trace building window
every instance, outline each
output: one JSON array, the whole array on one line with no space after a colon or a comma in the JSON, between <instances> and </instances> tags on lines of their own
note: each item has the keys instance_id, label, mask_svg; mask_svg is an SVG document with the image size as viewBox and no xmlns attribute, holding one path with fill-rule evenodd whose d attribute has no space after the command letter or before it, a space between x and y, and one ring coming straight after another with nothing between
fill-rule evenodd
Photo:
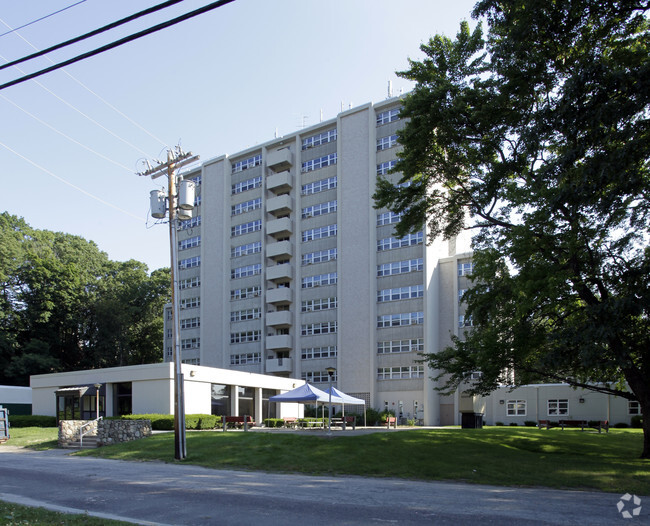
<instances>
[{"instance_id":1,"label":"building window","mask_svg":"<svg viewBox=\"0 0 650 526\"><path fill-rule=\"evenodd\" d=\"M303 185L301 191L301 195L309 195L336 188L337 186L337 177L336 176L320 180L315 182Z\"/></svg>"},{"instance_id":2,"label":"building window","mask_svg":"<svg viewBox=\"0 0 650 526\"><path fill-rule=\"evenodd\" d=\"M323 285L333 285L337 283L337 273L331 273L313 276L307 277L302 279L301 288L310 288L317 287Z\"/></svg>"},{"instance_id":3,"label":"building window","mask_svg":"<svg viewBox=\"0 0 650 526\"><path fill-rule=\"evenodd\" d=\"M256 342L260 341L261 337L261 331L257 330L252 331L238 332L230 334L230 343L232 344L245 343Z\"/></svg>"},{"instance_id":4,"label":"building window","mask_svg":"<svg viewBox=\"0 0 650 526\"><path fill-rule=\"evenodd\" d=\"M231 216L234 216L257 209L261 208L262 204L261 197L256 199L250 200L245 202L234 205L231 208Z\"/></svg>"},{"instance_id":5,"label":"building window","mask_svg":"<svg viewBox=\"0 0 650 526\"><path fill-rule=\"evenodd\" d=\"M526 400L506 400L506 412L507 416L526 416L527 412L527 404Z\"/></svg>"},{"instance_id":6,"label":"building window","mask_svg":"<svg viewBox=\"0 0 650 526\"><path fill-rule=\"evenodd\" d=\"M232 311L230 317L230 322L237 322L258 319L261 317L261 309L257 308L253 308L237 311Z\"/></svg>"},{"instance_id":7,"label":"building window","mask_svg":"<svg viewBox=\"0 0 650 526\"><path fill-rule=\"evenodd\" d=\"M337 258L337 250L338 249L334 248L305 254L302 255L302 265L306 265L336 260Z\"/></svg>"},{"instance_id":8,"label":"building window","mask_svg":"<svg viewBox=\"0 0 650 526\"><path fill-rule=\"evenodd\" d=\"M200 256L195 256L195 257L184 259L179 261L178 266L178 268L182 270L191 268L198 267L200 266L201 260Z\"/></svg>"},{"instance_id":9,"label":"building window","mask_svg":"<svg viewBox=\"0 0 650 526\"><path fill-rule=\"evenodd\" d=\"M333 224L318 228L306 230L302 232L302 242L305 242L335 236L337 235L337 224Z\"/></svg>"},{"instance_id":10,"label":"building window","mask_svg":"<svg viewBox=\"0 0 650 526\"><path fill-rule=\"evenodd\" d=\"M180 300L180 308L183 309L198 308L200 305L200 299L199 297L195 297L193 298L185 298Z\"/></svg>"},{"instance_id":11,"label":"building window","mask_svg":"<svg viewBox=\"0 0 650 526\"><path fill-rule=\"evenodd\" d=\"M388 250L423 244L423 232L421 231L413 234L408 234L402 238L391 237L382 239L377 241L377 250L380 251Z\"/></svg>"},{"instance_id":12,"label":"building window","mask_svg":"<svg viewBox=\"0 0 650 526\"><path fill-rule=\"evenodd\" d=\"M337 346L326 346L322 347L318 347L304 348L301 351L301 358L304 360L311 359L332 358L337 356Z\"/></svg>"},{"instance_id":13,"label":"building window","mask_svg":"<svg viewBox=\"0 0 650 526\"><path fill-rule=\"evenodd\" d=\"M378 291L377 302L385 302L417 298L423 297L423 285L416 285L414 286L410 286L398 288L384 289Z\"/></svg>"},{"instance_id":14,"label":"building window","mask_svg":"<svg viewBox=\"0 0 650 526\"><path fill-rule=\"evenodd\" d=\"M377 316L377 328L383 328L404 326L422 324L424 319L423 312L414 312L410 313L392 314Z\"/></svg>"},{"instance_id":15,"label":"building window","mask_svg":"<svg viewBox=\"0 0 650 526\"><path fill-rule=\"evenodd\" d=\"M547 403L547 412L548 416L557 416L568 415L568 407L569 409L568 399L549 399Z\"/></svg>"},{"instance_id":16,"label":"building window","mask_svg":"<svg viewBox=\"0 0 650 526\"><path fill-rule=\"evenodd\" d=\"M401 379L424 378L424 366L420 365L415 366L387 367L378 368L377 380L397 380Z\"/></svg>"},{"instance_id":17,"label":"building window","mask_svg":"<svg viewBox=\"0 0 650 526\"><path fill-rule=\"evenodd\" d=\"M200 317L195 317L193 318L181 319L180 322L180 326L181 330L195 328L199 328L200 326Z\"/></svg>"},{"instance_id":18,"label":"building window","mask_svg":"<svg viewBox=\"0 0 650 526\"><path fill-rule=\"evenodd\" d=\"M301 335L305 336L337 333L337 321L331 321L329 322L323 322L310 324L306 324L302 325L301 330Z\"/></svg>"},{"instance_id":19,"label":"building window","mask_svg":"<svg viewBox=\"0 0 650 526\"><path fill-rule=\"evenodd\" d=\"M200 246L201 242L201 236L195 236L190 238L182 240L178 242L179 248L179 250L184 250Z\"/></svg>"},{"instance_id":20,"label":"building window","mask_svg":"<svg viewBox=\"0 0 650 526\"><path fill-rule=\"evenodd\" d=\"M301 375L301 379L309 383L326 383L330 381L329 375L327 371L313 371L311 372L303 372ZM332 382L336 383L337 379L337 372L335 371L332 376Z\"/></svg>"},{"instance_id":21,"label":"building window","mask_svg":"<svg viewBox=\"0 0 650 526\"><path fill-rule=\"evenodd\" d=\"M200 285L200 278L198 277L187 278L189 279L180 280L179 283L179 289L183 290L184 289L192 288L201 286Z\"/></svg>"},{"instance_id":22,"label":"building window","mask_svg":"<svg viewBox=\"0 0 650 526\"><path fill-rule=\"evenodd\" d=\"M337 202L338 201L334 200L326 203L322 203L312 206L306 207L302 209L302 218L304 219L317 216L335 212L337 211Z\"/></svg>"},{"instance_id":23,"label":"building window","mask_svg":"<svg viewBox=\"0 0 650 526\"><path fill-rule=\"evenodd\" d=\"M641 415L641 411L640 404L638 401L628 401L628 415Z\"/></svg>"},{"instance_id":24,"label":"building window","mask_svg":"<svg viewBox=\"0 0 650 526\"><path fill-rule=\"evenodd\" d=\"M200 338L196 338L182 339L181 342L181 350L186 350L199 349L200 347Z\"/></svg>"},{"instance_id":25,"label":"building window","mask_svg":"<svg viewBox=\"0 0 650 526\"><path fill-rule=\"evenodd\" d=\"M330 298L323 298L319 299L302 301L301 308L301 312L308 312L335 309L337 308L337 297L332 297Z\"/></svg>"},{"instance_id":26,"label":"building window","mask_svg":"<svg viewBox=\"0 0 650 526\"><path fill-rule=\"evenodd\" d=\"M238 365L257 364L261 363L261 353L257 352L255 353L251 353L232 355L230 357L230 365Z\"/></svg>"},{"instance_id":27,"label":"building window","mask_svg":"<svg viewBox=\"0 0 650 526\"><path fill-rule=\"evenodd\" d=\"M337 153L333 153L328 155L318 158L303 162L302 165L301 172L305 173L319 169L328 166L333 165L337 163Z\"/></svg>"},{"instance_id":28,"label":"building window","mask_svg":"<svg viewBox=\"0 0 650 526\"><path fill-rule=\"evenodd\" d=\"M459 302L462 302L463 298L464 295L467 290L468 289L459 289L458 294L458 298Z\"/></svg>"},{"instance_id":29,"label":"building window","mask_svg":"<svg viewBox=\"0 0 650 526\"><path fill-rule=\"evenodd\" d=\"M262 164L262 158L261 153L252 157L237 162L232 165L232 174L242 171Z\"/></svg>"},{"instance_id":30,"label":"building window","mask_svg":"<svg viewBox=\"0 0 650 526\"><path fill-rule=\"evenodd\" d=\"M384 162L377 165L376 175L387 175L396 165L397 161L396 159Z\"/></svg>"},{"instance_id":31,"label":"building window","mask_svg":"<svg viewBox=\"0 0 650 526\"><path fill-rule=\"evenodd\" d=\"M398 223L402 217L402 213L387 212L383 213L377 215L377 226L389 225Z\"/></svg>"},{"instance_id":32,"label":"building window","mask_svg":"<svg viewBox=\"0 0 650 526\"><path fill-rule=\"evenodd\" d=\"M465 262L463 263L458 263L458 276L468 276L472 274L473 270L473 262Z\"/></svg>"},{"instance_id":33,"label":"building window","mask_svg":"<svg viewBox=\"0 0 650 526\"><path fill-rule=\"evenodd\" d=\"M397 143L397 134L392 135L388 136L377 139L377 151L380 151L388 149L396 145Z\"/></svg>"},{"instance_id":34,"label":"building window","mask_svg":"<svg viewBox=\"0 0 650 526\"><path fill-rule=\"evenodd\" d=\"M178 230L185 230L191 228L197 227L201 225L201 217L200 215L187 220L181 221L179 222L178 226Z\"/></svg>"},{"instance_id":35,"label":"building window","mask_svg":"<svg viewBox=\"0 0 650 526\"><path fill-rule=\"evenodd\" d=\"M243 256L257 253L261 252L261 245L262 247L261 240L257 242L251 243L231 248L231 258Z\"/></svg>"},{"instance_id":36,"label":"building window","mask_svg":"<svg viewBox=\"0 0 650 526\"><path fill-rule=\"evenodd\" d=\"M473 327L473 317L471 316L460 315L459 317L458 326L459 328L468 327Z\"/></svg>"},{"instance_id":37,"label":"building window","mask_svg":"<svg viewBox=\"0 0 650 526\"><path fill-rule=\"evenodd\" d=\"M401 274L423 270L423 258L414 259L382 264L377 266L377 276L380 277Z\"/></svg>"},{"instance_id":38,"label":"building window","mask_svg":"<svg viewBox=\"0 0 650 526\"><path fill-rule=\"evenodd\" d=\"M231 237L237 237L245 234L254 232L262 230L262 220L256 220L231 227Z\"/></svg>"},{"instance_id":39,"label":"building window","mask_svg":"<svg viewBox=\"0 0 650 526\"><path fill-rule=\"evenodd\" d=\"M232 269L231 272L231 279L237 279L256 275L261 273L261 264L255 264L253 265L249 265Z\"/></svg>"},{"instance_id":40,"label":"building window","mask_svg":"<svg viewBox=\"0 0 650 526\"><path fill-rule=\"evenodd\" d=\"M331 142L337 140L337 129L335 129L326 131L310 137L306 138L302 140L302 150L304 150L317 146Z\"/></svg>"},{"instance_id":41,"label":"building window","mask_svg":"<svg viewBox=\"0 0 650 526\"><path fill-rule=\"evenodd\" d=\"M194 365L200 365L200 359L198 358L191 358L187 359L182 359L181 362L185 364Z\"/></svg>"},{"instance_id":42,"label":"building window","mask_svg":"<svg viewBox=\"0 0 650 526\"><path fill-rule=\"evenodd\" d=\"M399 115L402 108L395 108L390 110L384 111L377 114L376 122L377 126L378 126L399 120L400 116Z\"/></svg>"},{"instance_id":43,"label":"building window","mask_svg":"<svg viewBox=\"0 0 650 526\"><path fill-rule=\"evenodd\" d=\"M197 175L197 176L189 178L189 180L193 181L195 184L195 185L200 186L202 182L202 178L201 174Z\"/></svg>"},{"instance_id":44,"label":"building window","mask_svg":"<svg viewBox=\"0 0 650 526\"><path fill-rule=\"evenodd\" d=\"M256 188L261 187L262 183L262 177L258 176L232 185L231 188L231 194L234 195Z\"/></svg>"},{"instance_id":45,"label":"building window","mask_svg":"<svg viewBox=\"0 0 650 526\"><path fill-rule=\"evenodd\" d=\"M386 354L410 352L424 352L424 347L423 338L418 338L416 339L410 339L386 341L381 341L377 342L377 354Z\"/></svg>"},{"instance_id":46,"label":"building window","mask_svg":"<svg viewBox=\"0 0 650 526\"><path fill-rule=\"evenodd\" d=\"M260 296L261 292L261 286L251 286L253 287L242 288L231 290L231 294L230 299L235 300L246 299Z\"/></svg>"}]
</instances>

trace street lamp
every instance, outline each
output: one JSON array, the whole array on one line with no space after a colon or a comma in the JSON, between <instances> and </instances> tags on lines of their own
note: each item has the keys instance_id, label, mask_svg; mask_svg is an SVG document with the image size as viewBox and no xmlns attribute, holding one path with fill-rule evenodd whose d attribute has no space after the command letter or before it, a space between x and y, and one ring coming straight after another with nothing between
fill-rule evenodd
<instances>
[{"instance_id":1,"label":"street lamp","mask_svg":"<svg viewBox=\"0 0 650 526\"><path fill-rule=\"evenodd\" d=\"M97 383L93 385L96 389L96 419L99 420L99 391L101 387L101 383Z\"/></svg>"},{"instance_id":2,"label":"street lamp","mask_svg":"<svg viewBox=\"0 0 650 526\"><path fill-rule=\"evenodd\" d=\"M333 367L327 367L326 370L329 376L329 401L328 424L328 435L331 435L332 407L332 385L333 375L337 370Z\"/></svg>"}]
</instances>

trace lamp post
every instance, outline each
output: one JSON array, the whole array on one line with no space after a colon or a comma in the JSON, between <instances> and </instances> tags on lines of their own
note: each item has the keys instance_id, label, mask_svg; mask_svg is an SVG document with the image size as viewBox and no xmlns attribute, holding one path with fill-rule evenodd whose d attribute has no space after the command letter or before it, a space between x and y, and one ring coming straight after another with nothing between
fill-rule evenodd
<instances>
[{"instance_id":1,"label":"lamp post","mask_svg":"<svg viewBox=\"0 0 650 526\"><path fill-rule=\"evenodd\" d=\"M328 423L328 430L327 435L331 435L332 408L332 385L333 375L337 370L333 367L327 367L326 370L329 376L329 400Z\"/></svg>"},{"instance_id":2,"label":"lamp post","mask_svg":"<svg viewBox=\"0 0 650 526\"><path fill-rule=\"evenodd\" d=\"M101 387L101 383L97 383L93 385L96 389L96 419L99 420L99 391Z\"/></svg>"}]
</instances>

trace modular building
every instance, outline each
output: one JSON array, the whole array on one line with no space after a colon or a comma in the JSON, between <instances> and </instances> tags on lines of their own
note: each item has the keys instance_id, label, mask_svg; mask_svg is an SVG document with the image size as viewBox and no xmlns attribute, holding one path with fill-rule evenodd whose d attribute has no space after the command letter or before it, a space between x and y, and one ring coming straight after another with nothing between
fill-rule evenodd
<instances>
[{"instance_id":1,"label":"modular building","mask_svg":"<svg viewBox=\"0 0 650 526\"><path fill-rule=\"evenodd\" d=\"M130 414L174 414L174 363L158 363L152 364L36 375L30 377L34 414L56 416L60 420L93 419L99 416L116 416ZM302 407L297 404L283 404L269 403L269 397L287 391L305 383L301 380L193 365L183 364L185 414L211 414L227 416L251 415L258 424L269 417L301 416Z\"/></svg>"}]
</instances>

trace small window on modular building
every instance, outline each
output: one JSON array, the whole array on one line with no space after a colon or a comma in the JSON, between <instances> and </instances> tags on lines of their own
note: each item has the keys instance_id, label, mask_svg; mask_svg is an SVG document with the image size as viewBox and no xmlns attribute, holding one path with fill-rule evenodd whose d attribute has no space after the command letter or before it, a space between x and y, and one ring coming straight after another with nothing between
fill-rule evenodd
<instances>
[{"instance_id":1,"label":"small window on modular building","mask_svg":"<svg viewBox=\"0 0 650 526\"><path fill-rule=\"evenodd\" d=\"M547 412L548 416L559 416L568 415L569 411L568 410L568 399L549 399L547 403Z\"/></svg>"},{"instance_id":2,"label":"small window on modular building","mask_svg":"<svg viewBox=\"0 0 650 526\"><path fill-rule=\"evenodd\" d=\"M526 416L527 412L527 404L526 400L507 400L506 411L507 416Z\"/></svg>"},{"instance_id":3,"label":"small window on modular building","mask_svg":"<svg viewBox=\"0 0 650 526\"><path fill-rule=\"evenodd\" d=\"M641 413L640 405L638 401L628 401L628 415L640 415Z\"/></svg>"}]
</instances>

